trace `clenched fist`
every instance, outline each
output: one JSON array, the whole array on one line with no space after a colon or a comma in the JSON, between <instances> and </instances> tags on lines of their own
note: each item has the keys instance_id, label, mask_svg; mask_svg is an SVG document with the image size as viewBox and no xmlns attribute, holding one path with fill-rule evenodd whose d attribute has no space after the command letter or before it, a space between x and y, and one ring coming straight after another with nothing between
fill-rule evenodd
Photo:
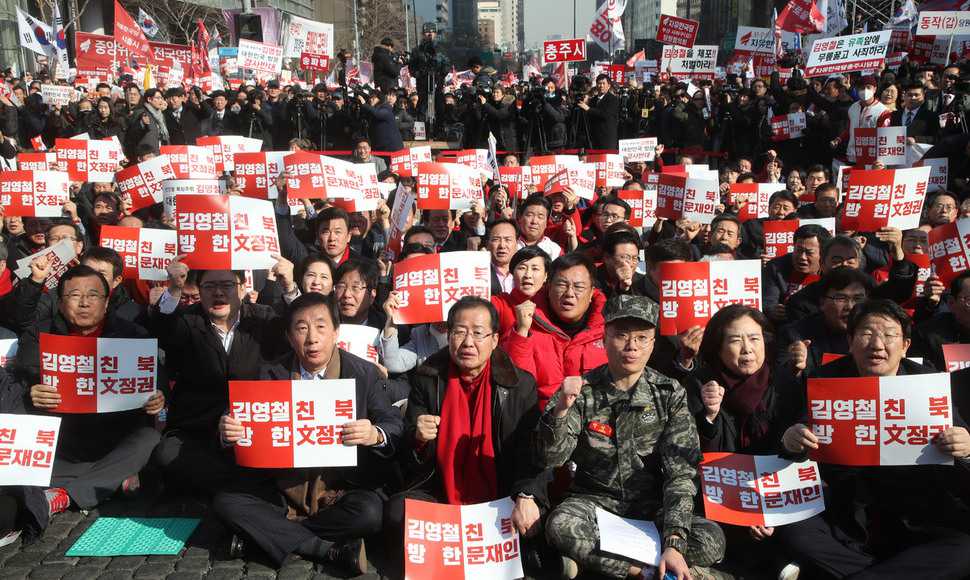
<instances>
[{"instance_id":1,"label":"clenched fist","mask_svg":"<svg viewBox=\"0 0 970 580\"><path fill-rule=\"evenodd\" d=\"M797 341L789 346L788 351L792 366L797 375L799 375L807 368L808 348L811 344L811 340L803 340L801 341Z\"/></svg>"},{"instance_id":2,"label":"clenched fist","mask_svg":"<svg viewBox=\"0 0 970 580\"><path fill-rule=\"evenodd\" d=\"M536 304L530 300L526 300L515 307L515 312L516 324L515 330L521 337L527 337L531 328L536 308Z\"/></svg>"},{"instance_id":3,"label":"clenched fist","mask_svg":"<svg viewBox=\"0 0 970 580\"><path fill-rule=\"evenodd\" d=\"M707 420L713 422L716 418L719 412L722 403L725 390L718 382L713 380L706 383L701 387L700 394L702 403L703 403Z\"/></svg>"},{"instance_id":4,"label":"clenched fist","mask_svg":"<svg viewBox=\"0 0 970 580\"><path fill-rule=\"evenodd\" d=\"M417 420L415 436L416 440L419 444L425 444L436 439L438 432L438 427L440 423L440 416L430 415L419 415Z\"/></svg>"},{"instance_id":5,"label":"clenched fist","mask_svg":"<svg viewBox=\"0 0 970 580\"><path fill-rule=\"evenodd\" d=\"M554 411L554 417L559 418L563 418L572 406L579 395L583 386L583 381L581 377L577 376L571 376L565 378L561 387L561 396Z\"/></svg>"}]
</instances>

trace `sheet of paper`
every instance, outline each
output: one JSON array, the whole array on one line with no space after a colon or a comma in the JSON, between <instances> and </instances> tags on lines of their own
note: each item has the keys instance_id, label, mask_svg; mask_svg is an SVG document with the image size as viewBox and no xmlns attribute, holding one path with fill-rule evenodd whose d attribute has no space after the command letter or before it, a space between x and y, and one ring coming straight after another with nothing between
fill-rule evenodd
<instances>
[{"instance_id":1,"label":"sheet of paper","mask_svg":"<svg viewBox=\"0 0 970 580\"><path fill-rule=\"evenodd\" d=\"M655 566L659 564L661 543L658 530L653 522L623 518L597 507L596 513L600 536L600 547L604 551L626 557L638 562Z\"/></svg>"}]
</instances>

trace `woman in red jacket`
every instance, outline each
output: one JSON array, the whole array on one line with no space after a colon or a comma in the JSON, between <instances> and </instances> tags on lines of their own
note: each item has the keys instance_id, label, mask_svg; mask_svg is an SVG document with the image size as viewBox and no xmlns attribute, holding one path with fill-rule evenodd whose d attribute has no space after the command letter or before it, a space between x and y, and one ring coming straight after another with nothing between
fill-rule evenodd
<instances>
[{"instance_id":1,"label":"woman in red jacket","mask_svg":"<svg viewBox=\"0 0 970 580\"><path fill-rule=\"evenodd\" d=\"M492 296L491 301L498 311L500 326L500 336L504 336L514 328L516 318L515 311L517 306L526 301L531 301L536 294L540 293L546 281L551 262L549 256L537 246L527 246L517 251L510 260L509 269L513 277L514 287L511 293L504 293Z\"/></svg>"}]
</instances>

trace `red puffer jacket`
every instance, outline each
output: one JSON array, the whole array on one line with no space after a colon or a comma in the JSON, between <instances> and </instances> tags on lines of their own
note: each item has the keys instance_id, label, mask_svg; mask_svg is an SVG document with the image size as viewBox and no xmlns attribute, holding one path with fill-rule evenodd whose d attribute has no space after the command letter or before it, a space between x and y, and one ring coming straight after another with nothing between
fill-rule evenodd
<instances>
[{"instance_id":1,"label":"red puffer jacket","mask_svg":"<svg viewBox=\"0 0 970 580\"><path fill-rule=\"evenodd\" d=\"M537 306L529 336L523 337L513 331L502 337L501 346L509 355L515 365L533 375L537 383L539 409L543 410L549 399L560 387L565 377L581 375L607 362L604 344L604 320L602 312L607 297L599 290L595 289L589 308L590 312L587 327L571 338L551 322L545 292L541 292L534 297Z\"/></svg>"}]
</instances>

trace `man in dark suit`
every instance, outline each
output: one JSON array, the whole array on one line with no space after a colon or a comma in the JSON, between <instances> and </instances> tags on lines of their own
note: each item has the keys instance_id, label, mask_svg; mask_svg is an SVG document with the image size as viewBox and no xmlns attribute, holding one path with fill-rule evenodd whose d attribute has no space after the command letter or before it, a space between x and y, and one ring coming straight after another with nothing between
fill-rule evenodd
<instances>
[{"instance_id":1,"label":"man in dark suit","mask_svg":"<svg viewBox=\"0 0 970 580\"><path fill-rule=\"evenodd\" d=\"M170 145L195 145L198 137L202 136L202 126L205 119L205 115L199 106L190 102L187 98L184 90L180 87L174 87L167 90L165 95L168 105L164 113L165 122L170 136Z\"/></svg>"},{"instance_id":2,"label":"man in dark suit","mask_svg":"<svg viewBox=\"0 0 970 580\"><path fill-rule=\"evenodd\" d=\"M393 41L390 37L385 37L379 46L375 47L372 55L373 73L375 83L382 93L386 94L397 89L398 83L398 78L402 67L397 55L393 53L394 47Z\"/></svg>"},{"instance_id":3,"label":"man in dark suit","mask_svg":"<svg viewBox=\"0 0 970 580\"><path fill-rule=\"evenodd\" d=\"M588 119L590 145L592 149L618 150L618 122L619 102L617 96L611 92L611 83L609 77L601 73L596 80L597 95L581 102L577 106L586 112Z\"/></svg>"},{"instance_id":4,"label":"man in dark suit","mask_svg":"<svg viewBox=\"0 0 970 580\"><path fill-rule=\"evenodd\" d=\"M929 110L925 100L925 88L918 82L907 85L904 90L904 106L892 114L892 122L893 126L905 126L907 130L907 138L909 143L935 143L940 130L939 121L939 115Z\"/></svg>"},{"instance_id":5,"label":"man in dark suit","mask_svg":"<svg viewBox=\"0 0 970 580\"><path fill-rule=\"evenodd\" d=\"M228 99L225 91L216 91L212 93L210 100L204 106L209 112L208 117L202 125L202 134L208 136L236 135L240 134L239 129L238 114L227 108L228 104Z\"/></svg>"}]
</instances>

